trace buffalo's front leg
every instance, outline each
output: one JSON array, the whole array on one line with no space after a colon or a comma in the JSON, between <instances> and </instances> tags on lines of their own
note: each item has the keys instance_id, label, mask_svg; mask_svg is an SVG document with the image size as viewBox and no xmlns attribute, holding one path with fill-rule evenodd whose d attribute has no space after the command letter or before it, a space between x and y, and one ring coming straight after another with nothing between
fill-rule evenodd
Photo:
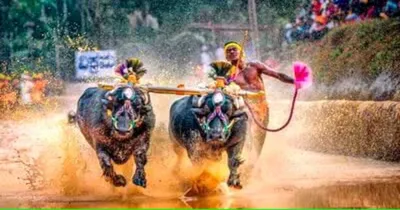
<instances>
[{"instance_id":1,"label":"buffalo's front leg","mask_svg":"<svg viewBox=\"0 0 400 210\"><path fill-rule=\"evenodd\" d=\"M109 153L100 146L96 150L100 165L103 171L103 174L107 180L112 182L114 186L118 187L122 187L126 185L126 179L121 175L116 174L113 168L113 167Z\"/></svg>"},{"instance_id":2,"label":"buffalo's front leg","mask_svg":"<svg viewBox=\"0 0 400 210\"><path fill-rule=\"evenodd\" d=\"M240 165L244 162L241 158L241 155L242 149L244 145L244 141L241 141L236 144L227 148L228 160L228 165L230 172L229 178L227 183L229 187L240 189L242 188L242 186L240 182L240 174L238 173L238 169Z\"/></svg>"},{"instance_id":3,"label":"buffalo's front leg","mask_svg":"<svg viewBox=\"0 0 400 210\"><path fill-rule=\"evenodd\" d=\"M135 173L133 177L133 183L138 186L143 186L141 187L146 188L146 176L145 172L144 167L147 162L147 156L145 152L143 152L135 154L135 158L136 168Z\"/></svg>"},{"instance_id":4,"label":"buffalo's front leg","mask_svg":"<svg viewBox=\"0 0 400 210\"><path fill-rule=\"evenodd\" d=\"M133 183L138 186L144 187L145 189L147 184L146 177L145 169L144 168L147 163L147 152L149 147L150 135L149 133L146 133L141 136L139 140L140 144L136 150L135 148L134 155L136 167L135 173L132 179Z\"/></svg>"}]
</instances>

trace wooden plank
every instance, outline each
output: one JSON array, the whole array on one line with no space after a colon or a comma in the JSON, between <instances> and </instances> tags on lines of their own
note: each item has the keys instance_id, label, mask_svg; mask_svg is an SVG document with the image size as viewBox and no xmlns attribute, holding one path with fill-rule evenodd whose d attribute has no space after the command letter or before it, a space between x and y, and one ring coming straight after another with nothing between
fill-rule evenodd
<instances>
[{"instance_id":1,"label":"wooden plank","mask_svg":"<svg viewBox=\"0 0 400 210\"><path fill-rule=\"evenodd\" d=\"M152 93L167 94L186 95L202 95L214 92L214 90L213 89L209 89L189 88L181 88L162 86L140 86L140 88Z\"/></svg>"},{"instance_id":2,"label":"wooden plank","mask_svg":"<svg viewBox=\"0 0 400 210\"><path fill-rule=\"evenodd\" d=\"M151 93L163 94L182 95L203 95L211 93L215 91L214 89L189 88L183 87L182 88L163 86L141 85L139 85L139 89L140 88ZM261 97L265 94L264 93L263 91L255 92L241 90L234 94L234 95L242 96L248 98L254 98ZM110 84L100 83L99 82L98 87L99 87L106 90L112 90L114 86Z\"/></svg>"}]
</instances>

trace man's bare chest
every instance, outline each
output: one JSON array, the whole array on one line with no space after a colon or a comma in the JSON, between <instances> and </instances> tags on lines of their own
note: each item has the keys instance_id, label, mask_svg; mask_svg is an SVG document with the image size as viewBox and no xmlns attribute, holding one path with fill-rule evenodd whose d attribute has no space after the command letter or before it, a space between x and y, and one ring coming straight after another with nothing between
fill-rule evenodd
<instances>
[{"instance_id":1,"label":"man's bare chest","mask_svg":"<svg viewBox=\"0 0 400 210\"><path fill-rule=\"evenodd\" d=\"M263 83L261 77L258 72L257 69L253 68L247 68L239 72L235 80L235 83L239 85L242 89L251 90L263 90Z\"/></svg>"}]
</instances>

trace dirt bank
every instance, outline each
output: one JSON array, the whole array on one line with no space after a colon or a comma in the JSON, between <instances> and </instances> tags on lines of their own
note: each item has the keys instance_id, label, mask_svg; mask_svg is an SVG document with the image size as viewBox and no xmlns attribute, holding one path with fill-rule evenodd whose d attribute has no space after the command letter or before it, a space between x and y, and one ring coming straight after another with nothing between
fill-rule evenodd
<instances>
[{"instance_id":1,"label":"dirt bank","mask_svg":"<svg viewBox=\"0 0 400 210\"><path fill-rule=\"evenodd\" d=\"M400 160L400 103L390 101L384 102L362 101L331 101L303 102L297 104L295 118L291 127L297 131L298 138L292 143L301 148L322 152L365 157L383 160L396 161Z\"/></svg>"}]
</instances>

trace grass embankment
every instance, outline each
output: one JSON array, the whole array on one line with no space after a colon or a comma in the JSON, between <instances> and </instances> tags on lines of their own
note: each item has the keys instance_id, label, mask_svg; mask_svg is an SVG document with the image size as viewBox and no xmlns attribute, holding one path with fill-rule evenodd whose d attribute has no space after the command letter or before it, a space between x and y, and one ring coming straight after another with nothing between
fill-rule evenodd
<instances>
[{"instance_id":1,"label":"grass embankment","mask_svg":"<svg viewBox=\"0 0 400 210\"><path fill-rule=\"evenodd\" d=\"M288 56L296 59L308 61L313 70L315 79L315 85L311 93L307 95L306 99L337 99L360 100L391 100L400 101L400 19L393 19L389 20L374 20L342 26L334 29L327 34L323 39L317 42L312 42L302 43L290 50Z\"/></svg>"}]
</instances>

